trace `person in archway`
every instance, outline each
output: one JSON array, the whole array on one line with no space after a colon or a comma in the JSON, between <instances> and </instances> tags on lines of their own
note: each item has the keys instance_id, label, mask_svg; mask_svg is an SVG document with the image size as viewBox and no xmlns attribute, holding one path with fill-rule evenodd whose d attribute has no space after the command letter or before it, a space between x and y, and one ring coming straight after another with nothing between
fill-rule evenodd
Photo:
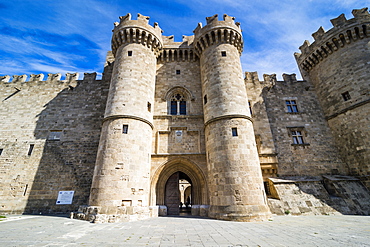
<instances>
[{"instance_id":1,"label":"person in archway","mask_svg":"<svg viewBox=\"0 0 370 247\"><path fill-rule=\"evenodd\" d=\"M188 195L186 202L185 203L186 208L187 210L190 204L190 198Z\"/></svg>"}]
</instances>

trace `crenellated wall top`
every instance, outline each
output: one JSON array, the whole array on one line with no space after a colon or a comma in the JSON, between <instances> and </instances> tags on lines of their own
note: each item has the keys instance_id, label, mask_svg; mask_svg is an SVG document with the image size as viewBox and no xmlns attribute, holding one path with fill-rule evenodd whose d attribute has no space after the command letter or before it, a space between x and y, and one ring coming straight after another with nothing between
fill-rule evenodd
<instances>
[{"instance_id":1,"label":"crenellated wall top","mask_svg":"<svg viewBox=\"0 0 370 247\"><path fill-rule=\"evenodd\" d=\"M312 34L314 41L311 45L307 39L299 48L302 52L294 54L299 66L305 71L309 71L321 61L328 56L342 47L353 42L366 38L366 39L370 39L370 15L367 8L362 9L355 9L351 12L354 18L347 20L344 14L342 14L336 18L332 19L331 22L333 26L330 30L326 31L321 26L316 32Z\"/></svg>"},{"instance_id":2,"label":"crenellated wall top","mask_svg":"<svg viewBox=\"0 0 370 247\"><path fill-rule=\"evenodd\" d=\"M121 22L115 22L113 31L112 40L112 51L114 56L118 48L122 45L130 43L136 43L141 44L149 48L157 55L158 55L163 46L162 35L162 30L156 22L152 27L149 23L150 17L139 14L137 16L137 20L132 20L130 12L127 15L119 17Z\"/></svg>"},{"instance_id":3,"label":"crenellated wall top","mask_svg":"<svg viewBox=\"0 0 370 247\"><path fill-rule=\"evenodd\" d=\"M194 41L195 52L199 55L208 47L214 44L221 43L228 43L235 46L238 50L240 54L242 53L243 45L242 31L239 22L234 22L235 18L224 14L223 16L223 20L221 21L218 20L218 14L206 18L207 24L204 28L200 22L194 31L195 36Z\"/></svg>"},{"instance_id":4,"label":"crenellated wall top","mask_svg":"<svg viewBox=\"0 0 370 247\"><path fill-rule=\"evenodd\" d=\"M278 81L276 75L277 74L263 74L263 81L259 81L259 77L257 72L245 72L245 83L251 83L258 88L271 88L277 85L277 84L281 84L286 86L288 84L294 84L299 83L304 81L298 81L296 77L296 74L285 74L287 73L282 74L283 80L284 81Z\"/></svg>"},{"instance_id":5,"label":"crenellated wall top","mask_svg":"<svg viewBox=\"0 0 370 247\"><path fill-rule=\"evenodd\" d=\"M174 36L172 35L170 36L162 36L163 42L163 48L160 53L157 60L159 62L182 62L186 61L189 62L194 62L198 60L198 56L195 54L193 45L194 35L190 36L187 36L183 35L182 37L182 41L180 42L175 42L174 40Z\"/></svg>"},{"instance_id":6,"label":"crenellated wall top","mask_svg":"<svg viewBox=\"0 0 370 247\"><path fill-rule=\"evenodd\" d=\"M13 83L15 84L20 83L45 82L47 83L49 82L68 83L66 84L75 82L79 80L79 73L66 73L65 75L65 79L61 81L62 75L61 73L49 73L46 80L44 81L44 74L40 73L42 74L31 74L28 79L28 77L26 74L22 75L15 75L11 76L7 75L3 76L0 76L0 83L7 84ZM84 73L83 81L92 81L96 80L96 77L97 73L95 72L93 73Z\"/></svg>"}]
</instances>

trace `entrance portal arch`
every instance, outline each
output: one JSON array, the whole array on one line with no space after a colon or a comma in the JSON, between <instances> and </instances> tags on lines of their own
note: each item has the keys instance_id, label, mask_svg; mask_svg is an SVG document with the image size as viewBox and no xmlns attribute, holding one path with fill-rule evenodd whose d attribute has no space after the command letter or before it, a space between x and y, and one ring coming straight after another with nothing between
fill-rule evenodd
<instances>
[{"instance_id":1,"label":"entrance portal arch","mask_svg":"<svg viewBox=\"0 0 370 247\"><path fill-rule=\"evenodd\" d=\"M170 177L174 174L180 172L185 174L191 181L191 187L192 193L191 197L192 203L193 208L198 208L202 205L209 205L208 198L208 191L207 187L206 178L202 171L196 164L189 160L182 158L171 160L160 166L155 172L152 179L151 186L151 205L156 205L161 206L165 205L165 196L166 184ZM198 215L200 210L192 210L192 214Z\"/></svg>"}]
</instances>

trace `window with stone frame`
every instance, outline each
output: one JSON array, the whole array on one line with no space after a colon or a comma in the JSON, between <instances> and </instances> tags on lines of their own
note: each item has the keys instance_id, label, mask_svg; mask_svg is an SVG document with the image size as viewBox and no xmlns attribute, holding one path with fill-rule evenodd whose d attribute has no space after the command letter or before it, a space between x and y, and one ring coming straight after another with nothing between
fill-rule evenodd
<instances>
[{"instance_id":1,"label":"window with stone frame","mask_svg":"<svg viewBox=\"0 0 370 247\"><path fill-rule=\"evenodd\" d=\"M304 144L303 135L302 136L302 131L298 130L291 130L292 140L293 138L293 144Z\"/></svg>"},{"instance_id":2,"label":"window with stone frame","mask_svg":"<svg viewBox=\"0 0 370 247\"><path fill-rule=\"evenodd\" d=\"M30 144L28 152L28 154L26 155L31 156L32 153L34 149L35 144Z\"/></svg>"},{"instance_id":3,"label":"window with stone frame","mask_svg":"<svg viewBox=\"0 0 370 247\"><path fill-rule=\"evenodd\" d=\"M166 101L167 103L167 114L170 115L190 115L191 111L190 107L191 101L194 101L194 97L190 91L187 88L179 86L176 86L168 90L162 99Z\"/></svg>"},{"instance_id":4,"label":"window with stone frame","mask_svg":"<svg viewBox=\"0 0 370 247\"><path fill-rule=\"evenodd\" d=\"M236 127L234 128L232 128L232 136L238 136L238 132Z\"/></svg>"},{"instance_id":5,"label":"window with stone frame","mask_svg":"<svg viewBox=\"0 0 370 247\"><path fill-rule=\"evenodd\" d=\"M346 92L342 93L343 100L346 101L350 100L351 98L351 96L347 90Z\"/></svg>"},{"instance_id":6,"label":"window with stone frame","mask_svg":"<svg viewBox=\"0 0 370 247\"><path fill-rule=\"evenodd\" d=\"M287 112L290 113L296 113L300 112L298 110L297 101L295 100L285 100L285 103L287 108Z\"/></svg>"},{"instance_id":7,"label":"window with stone frame","mask_svg":"<svg viewBox=\"0 0 370 247\"><path fill-rule=\"evenodd\" d=\"M304 127L288 127L288 133L292 140L292 145L310 145L306 142L305 138L306 140L307 133Z\"/></svg>"},{"instance_id":8,"label":"window with stone frame","mask_svg":"<svg viewBox=\"0 0 370 247\"><path fill-rule=\"evenodd\" d=\"M128 125L126 124L124 124L122 128L122 133L124 134L128 134Z\"/></svg>"},{"instance_id":9,"label":"window with stone frame","mask_svg":"<svg viewBox=\"0 0 370 247\"><path fill-rule=\"evenodd\" d=\"M170 115L187 115L186 98L183 94L179 93L174 93L170 99Z\"/></svg>"}]
</instances>

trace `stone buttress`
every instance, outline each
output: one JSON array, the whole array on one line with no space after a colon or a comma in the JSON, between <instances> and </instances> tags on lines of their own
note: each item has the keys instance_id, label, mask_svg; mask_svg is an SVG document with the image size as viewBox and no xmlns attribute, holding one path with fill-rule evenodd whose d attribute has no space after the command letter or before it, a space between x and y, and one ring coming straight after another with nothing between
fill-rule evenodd
<instances>
[{"instance_id":1,"label":"stone buttress","mask_svg":"<svg viewBox=\"0 0 370 247\"><path fill-rule=\"evenodd\" d=\"M161 30L156 23L152 27L148 23L149 18L138 14L138 20L131 20L131 14L119 18L121 23L115 23L112 39L112 52L115 58L109 94L104 118L89 202L90 207L95 207L95 213L127 218L131 220L149 217L153 212L149 208L150 174L151 143L153 124L153 109L156 68L156 58L162 46Z\"/></svg>"},{"instance_id":2,"label":"stone buttress","mask_svg":"<svg viewBox=\"0 0 370 247\"><path fill-rule=\"evenodd\" d=\"M243 78L240 60L243 44L239 23L235 23L233 17L224 15L224 21L218 21L217 15L207 18L207 25L203 27L200 23L194 31L195 35L194 43L195 49L200 58L202 88L206 143L209 183L210 204L209 217L226 220L247 221L262 220L267 218L270 214L267 203L255 140L251 116L249 111L247 94Z\"/></svg>"}]
</instances>

